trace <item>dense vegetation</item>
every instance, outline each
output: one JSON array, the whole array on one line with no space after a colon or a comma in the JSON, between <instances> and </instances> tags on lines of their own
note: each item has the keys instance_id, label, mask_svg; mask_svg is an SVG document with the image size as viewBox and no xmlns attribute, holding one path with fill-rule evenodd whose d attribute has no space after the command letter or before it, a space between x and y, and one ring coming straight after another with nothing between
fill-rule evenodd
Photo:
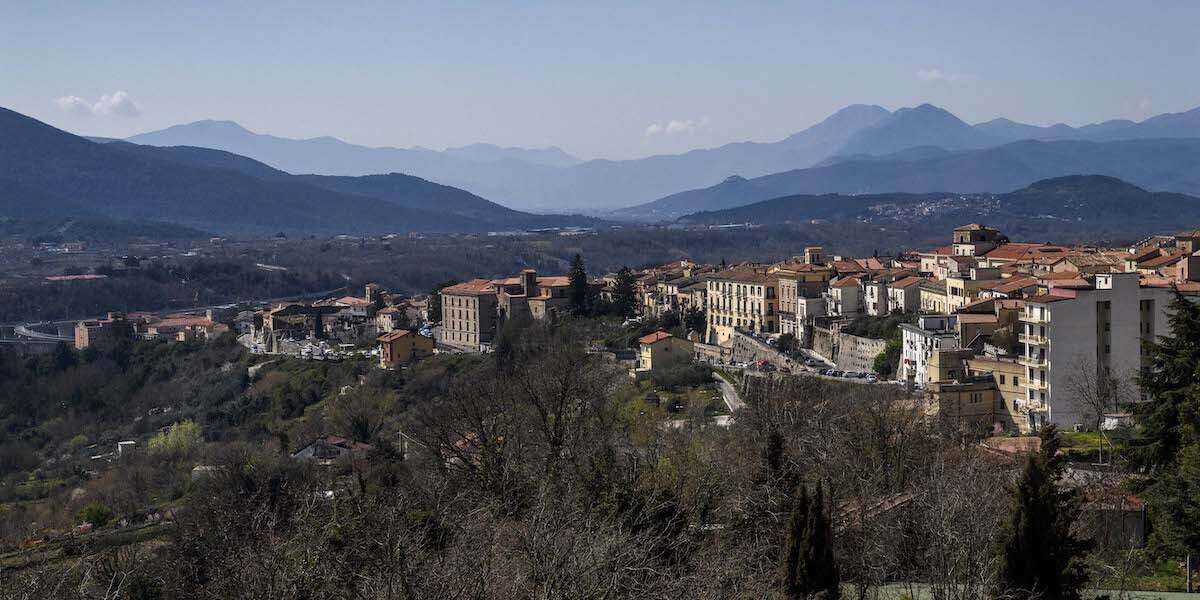
<instances>
[{"instance_id":1,"label":"dense vegetation","mask_svg":"<svg viewBox=\"0 0 1200 600\"><path fill-rule=\"evenodd\" d=\"M106 264L96 267L94 272L108 276L103 279L80 281L54 281L15 279L0 283L0 321L60 320L98 316L110 311L153 310L201 306L245 300L273 298L340 288L346 282L331 271L315 270L266 271L243 259L192 259L169 263L151 262L136 268L114 268Z\"/></svg>"},{"instance_id":2,"label":"dense vegetation","mask_svg":"<svg viewBox=\"0 0 1200 600\"><path fill-rule=\"evenodd\" d=\"M1086 579L1103 586L1131 586L1154 573L1155 560L1189 548L1191 523L1176 521L1169 495L1156 513L1156 530L1172 534L1146 552L1087 545L1096 532L1080 497L1057 488L1063 465L1053 430L1044 433L1041 453L1015 461L977 450L957 429L938 429L900 390L806 378L745 378L740 387L747 406L728 427L713 427L701 402L667 428L667 408L649 403L646 385L669 395L706 385L707 373L659 372L651 383L635 382L603 355L585 351L594 341L618 337L613 320L569 319L554 327L531 324L503 330L492 355L439 356L397 374L359 363L272 362L248 374L249 359L229 339L203 345L140 344L80 355L65 349L34 359L4 354L4 452L3 542L8 549L25 542L28 551L0 553L7 596L93 598L113 587L134 598L288 597L315 596L376 598L471 597L811 597L816 592L864 599L884 587L920 580L937 598L976 598L1031 589L1071 599ZM372 445L350 460L322 468L287 455L329 432ZM1190 430L1160 419L1181 443L1164 450L1163 492L1189 481ZM112 461L88 459L122 439L137 440L139 449ZM60 532L85 521L95 530L41 541L47 526ZM1173 406L1194 402L1194 391L1186 391ZM1046 554L1046 560L1014 560L1033 552ZM1177 347L1161 349L1161 356L1181 356Z\"/></svg>"}]
</instances>

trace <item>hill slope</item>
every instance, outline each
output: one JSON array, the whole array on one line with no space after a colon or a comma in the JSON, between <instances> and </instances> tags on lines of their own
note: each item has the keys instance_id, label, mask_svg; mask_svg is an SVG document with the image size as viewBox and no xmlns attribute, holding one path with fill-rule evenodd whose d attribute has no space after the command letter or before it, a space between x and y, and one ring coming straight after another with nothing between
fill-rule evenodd
<instances>
[{"instance_id":1,"label":"hill slope","mask_svg":"<svg viewBox=\"0 0 1200 600\"><path fill-rule=\"evenodd\" d=\"M900 227L937 230L968 222L985 222L1012 235L1031 236L1047 235L1058 239L1126 239L1154 232L1171 232L1190 223L1200 223L1200 198L1177 193L1148 191L1112 177L1093 175L1075 175L1038 181L1024 188L1004 194L904 193L852 195L791 195L718 211L701 212L681 217L679 222L694 224L752 223L765 224L806 224L819 219L834 228L838 223L871 224L889 228Z\"/></svg>"},{"instance_id":2,"label":"hill slope","mask_svg":"<svg viewBox=\"0 0 1200 600\"><path fill-rule=\"evenodd\" d=\"M838 193L861 194L896 192L920 193L949 190L964 192L1004 192L1017 189L1042 179L1082 173L1110 175L1149 189L1200 194L1200 139L1120 140L1102 143L1079 141L1022 141L988 149L957 152L913 161L865 159L851 160L817 168L794 170L675 194L647 204L617 211L614 217L646 220L667 219L702 210L720 210L785 195Z\"/></svg>"},{"instance_id":3,"label":"hill slope","mask_svg":"<svg viewBox=\"0 0 1200 600\"><path fill-rule=\"evenodd\" d=\"M570 219L563 217L544 218L510 210L463 191L397 173L361 182L297 177L238 155L198 148L158 148L122 143L99 144L64 132L14 112L0 108L0 210L7 216L50 218L68 216L171 222L223 232L303 231L308 232L482 231L515 226L546 226Z\"/></svg>"}]
</instances>

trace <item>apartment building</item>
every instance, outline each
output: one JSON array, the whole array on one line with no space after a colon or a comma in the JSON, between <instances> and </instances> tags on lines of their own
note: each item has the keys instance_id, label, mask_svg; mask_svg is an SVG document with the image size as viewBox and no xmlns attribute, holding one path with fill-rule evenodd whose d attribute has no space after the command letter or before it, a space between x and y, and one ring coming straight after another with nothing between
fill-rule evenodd
<instances>
[{"instance_id":1,"label":"apartment building","mask_svg":"<svg viewBox=\"0 0 1200 600\"><path fill-rule=\"evenodd\" d=\"M980 297L980 292L985 283L1000 280L999 269L974 266L963 272L949 274L945 281L947 297L947 312L957 311Z\"/></svg>"},{"instance_id":2,"label":"apartment building","mask_svg":"<svg viewBox=\"0 0 1200 600\"><path fill-rule=\"evenodd\" d=\"M916 324L904 323L900 325L902 340L901 360L897 372L897 378L902 381L907 381L918 387L924 387L930 380L928 371L930 358L936 352L960 349L959 336L957 329L958 315L925 315L919 317Z\"/></svg>"},{"instance_id":3,"label":"apartment building","mask_svg":"<svg viewBox=\"0 0 1200 600\"><path fill-rule=\"evenodd\" d=\"M824 305L822 300L820 314L813 314L812 301L819 300L828 287L832 274L829 268L806 261L821 256L819 248L807 248L805 263L790 262L774 266L768 271L778 278L778 294L779 298L778 313L781 333L800 335L800 329L807 323L811 323L812 316L824 316Z\"/></svg>"},{"instance_id":4,"label":"apartment building","mask_svg":"<svg viewBox=\"0 0 1200 600\"><path fill-rule=\"evenodd\" d=\"M1019 362L1026 370L1022 385L1029 428L1035 429L1049 423L1071 426L1082 421L1080 398L1074 396L1072 381L1102 372L1130 382L1141 366L1143 344L1169 332L1166 309L1173 295L1169 288L1142 286L1137 273L1099 273L1088 279L1089 287L1054 287L1049 293L1027 298L1021 319L1023 351Z\"/></svg>"},{"instance_id":5,"label":"apartment building","mask_svg":"<svg viewBox=\"0 0 1200 600\"><path fill-rule=\"evenodd\" d=\"M826 305L827 313L831 316L838 316L850 318L861 316L864 312L862 284L858 277L845 277L831 284L827 294Z\"/></svg>"},{"instance_id":6,"label":"apartment building","mask_svg":"<svg viewBox=\"0 0 1200 600\"><path fill-rule=\"evenodd\" d=\"M710 274L707 280L706 301L708 305L708 322L705 337L708 343L724 346L730 345L734 330L739 329L758 334L778 332L778 277L762 267L742 266Z\"/></svg>"},{"instance_id":7,"label":"apartment building","mask_svg":"<svg viewBox=\"0 0 1200 600\"><path fill-rule=\"evenodd\" d=\"M888 312L917 312L921 309L920 294L920 284L924 279L914 276L909 276L893 282L888 286L887 293Z\"/></svg>"},{"instance_id":8,"label":"apartment building","mask_svg":"<svg viewBox=\"0 0 1200 600\"><path fill-rule=\"evenodd\" d=\"M448 346L469 351L479 351L482 347L491 343L494 338L498 323L496 288L491 281L484 279L476 279L448 287L441 290L442 312L442 333L440 342Z\"/></svg>"}]
</instances>

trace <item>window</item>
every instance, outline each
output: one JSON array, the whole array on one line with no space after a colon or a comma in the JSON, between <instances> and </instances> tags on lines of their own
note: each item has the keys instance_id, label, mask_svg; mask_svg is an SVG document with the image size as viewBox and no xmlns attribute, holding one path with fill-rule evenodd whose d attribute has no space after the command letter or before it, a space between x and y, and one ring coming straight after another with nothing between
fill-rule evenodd
<instances>
[{"instance_id":1,"label":"window","mask_svg":"<svg viewBox=\"0 0 1200 600\"><path fill-rule=\"evenodd\" d=\"M1016 386L1020 385L1020 380L1018 376L1014 376L1013 379L1013 385Z\"/></svg>"},{"instance_id":2,"label":"window","mask_svg":"<svg viewBox=\"0 0 1200 600\"><path fill-rule=\"evenodd\" d=\"M999 383L1002 385L1006 384L1005 383L1005 376L1004 374L1000 374L999 377Z\"/></svg>"}]
</instances>

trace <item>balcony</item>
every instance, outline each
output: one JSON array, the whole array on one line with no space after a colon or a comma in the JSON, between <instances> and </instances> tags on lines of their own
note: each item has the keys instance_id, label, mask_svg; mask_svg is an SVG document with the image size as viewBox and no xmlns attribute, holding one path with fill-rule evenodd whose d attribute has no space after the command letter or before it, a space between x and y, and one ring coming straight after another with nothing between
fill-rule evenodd
<instances>
[{"instance_id":1,"label":"balcony","mask_svg":"<svg viewBox=\"0 0 1200 600\"><path fill-rule=\"evenodd\" d=\"M1047 345L1049 341L1046 337L1034 334L1025 334L1023 333L1018 336L1020 342L1032 345L1039 346Z\"/></svg>"},{"instance_id":2,"label":"balcony","mask_svg":"<svg viewBox=\"0 0 1200 600\"><path fill-rule=\"evenodd\" d=\"M1031 356L1021 355L1018 359L1018 363L1027 367L1042 368L1046 366L1047 362L1044 356Z\"/></svg>"},{"instance_id":3,"label":"balcony","mask_svg":"<svg viewBox=\"0 0 1200 600\"><path fill-rule=\"evenodd\" d=\"M1036 311L1027 313L1021 315L1021 322L1029 323L1042 324L1051 322L1048 316L1039 316Z\"/></svg>"},{"instance_id":4,"label":"balcony","mask_svg":"<svg viewBox=\"0 0 1200 600\"><path fill-rule=\"evenodd\" d=\"M1026 379L1023 384L1022 387L1029 389L1045 391L1049 389L1049 385L1047 381L1038 379Z\"/></svg>"}]
</instances>

